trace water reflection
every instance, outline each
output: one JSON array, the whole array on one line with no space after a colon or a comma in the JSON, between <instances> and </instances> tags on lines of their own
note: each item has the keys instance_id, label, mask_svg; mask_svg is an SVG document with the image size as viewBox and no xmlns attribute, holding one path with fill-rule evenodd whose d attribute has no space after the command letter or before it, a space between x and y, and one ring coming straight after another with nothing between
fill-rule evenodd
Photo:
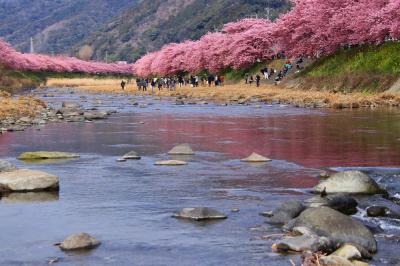
<instances>
[{"instance_id":1,"label":"water reflection","mask_svg":"<svg viewBox=\"0 0 400 266\"><path fill-rule=\"evenodd\" d=\"M57 192L30 192L28 193L6 193L2 195L0 202L0 204L17 204L36 203L42 203L47 202L58 201L59 199L59 193Z\"/></svg>"}]
</instances>

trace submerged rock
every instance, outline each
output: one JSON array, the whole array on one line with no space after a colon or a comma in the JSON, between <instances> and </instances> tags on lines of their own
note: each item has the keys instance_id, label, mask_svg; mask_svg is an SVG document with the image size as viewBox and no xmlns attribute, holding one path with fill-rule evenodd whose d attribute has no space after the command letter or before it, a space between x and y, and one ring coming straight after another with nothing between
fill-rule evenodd
<instances>
[{"instance_id":1,"label":"submerged rock","mask_svg":"<svg viewBox=\"0 0 400 266\"><path fill-rule=\"evenodd\" d=\"M329 194L330 193L339 193L362 194L369 194L369 195L382 193L384 192L374 180L367 175L359 171L345 171L333 175L313 188L314 193L320 193L324 191Z\"/></svg>"},{"instance_id":2,"label":"submerged rock","mask_svg":"<svg viewBox=\"0 0 400 266\"><path fill-rule=\"evenodd\" d=\"M317 208L310 208L301 213L300 216L295 219L288 224L287 229L292 230L296 227L304 227L308 228L317 235L327 237L332 243L334 247L340 246L346 243L358 245L373 253L377 252L377 243L372 233L362 224L354 219L328 207L319 207Z\"/></svg>"},{"instance_id":3,"label":"submerged rock","mask_svg":"<svg viewBox=\"0 0 400 266\"><path fill-rule=\"evenodd\" d=\"M173 216L171 217L185 219L189 219L198 221L203 220L224 219L228 218L227 217L226 215L216 210L206 207L199 207L195 208L185 208L180 211L180 212L173 214Z\"/></svg>"},{"instance_id":4,"label":"submerged rock","mask_svg":"<svg viewBox=\"0 0 400 266\"><path fill-rule=\"evenodd\" d=\"M71 153L61 152L37 151L39 152L27 152L22 154L17 158L20 160L32 160L51 159L66 159L79 158L80 156L81 155Z\"/></svg>"},{"instance_id":5,"label":"submerged rock","mask_svg":"<svg viewBox=\"0 0 400 266\"><path fill-rule=\"evenodd\" d=\"M251 162L256 163L267 162L272 161L271 159L267 158L256 153L252 153L250 156L241 160L243 162Z\"/></svg>"},{"instance_id":6,"label":"submerged rock","mask_svg":"<svg viewBox=\"0 0 400 266\"><path fill-rule=\"evenodd\" d=\"M176 160L167 160L165 161L159 161L155 162L155 165L158 166L180 166L187 165L187 162Z\"/></svg>"},{"instance_id":7,"label":"submerged rock","mask_svg":"<svg viewBox=\"0 0 400 266\"><path fill-rule=\"evenodd\" d=\"M3 160L0 160L0 172L9 172L13 171L17 169L16 166L7 161Z\"/></svg>"},{"instance_id":8,"label":"submerged rock","mask_svg":"<svg viewBox=\"0 0 400 266\"><path fill-rule=\"evenodd\" d=\"M195 154L191 147L187 144L182 144L177 146L176 146L171 150L167 153L170 155L193 155Z\"/></svg>"},{"instance_id":9,"label":"submerged rock","mask_svg":"<svg viewBox=\"0 0 400 266\"><path fill-rule=\"evenodd\" d=\"M299 201L289 201L285 202L280 206L272 212L272 215L268 220L269 223L278 224L284 224L288 222L299 215L305 210L305 206Z\"/></svg>"},{"instance_id":10,"label":"submerged rock","mask_svg":"<svg viewBox=\"0 0 400 266\"><path fill-rule=\"evenodd\" d=\"M0 191L7 192L21 192L44 191L50 191L59 189L59 179L58 177L44 172L24 169L11 172L0 173Z\"/></svg>"},{"instance_id":11,"label":"submerged rock","mask_svg":"<svg viewBox=\"0 0 400 266\"><path fill-rule=\"evenodd\" d=\"M122 159L129 160L140 160L141 158L137 152L133 151L130 152L122 156Z\"/></svg>"},{"instance_id":12,"label":"submerged rock","mask_svg":"<svg viewBox=\"0 0 400 266\"><path fill-rule=\"evenodd\" d=\"M67 237L64 241L59 244L60 249L64 251L84 250L86 249L87 250L92 249L97 247L102 243L96 239L88 234L86 233L80 233L82 234L77 234Z\"/></svg>"}]
</instances>

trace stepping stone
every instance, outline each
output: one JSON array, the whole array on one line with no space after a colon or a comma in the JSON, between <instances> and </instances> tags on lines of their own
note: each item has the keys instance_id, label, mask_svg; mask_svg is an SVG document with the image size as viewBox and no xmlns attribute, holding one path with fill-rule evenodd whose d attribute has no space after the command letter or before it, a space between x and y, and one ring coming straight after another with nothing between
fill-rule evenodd
<instances>
[{"instance_id":1,"label":"stepping stone","mask_svg":"<svg viewBox=\"0 0 400 266\"><path fill-rule=\"evenodd\" d=\"M10 172L6 172L0 173L0 191L7 192L25 192L48 191L54 191L59 189L59 179L58 177L44 172L32 170L22 169Z\"/></svg>"},{"instance_id":2,"label":"stepping stone","mask_svg":"<svg viewBox=\"0 0 400 266\"><path fill-rule=\"evenodd\" d=\"M271 159L267 158L256 153L252 153L250 156L241 160L243 162L252 162L256 163L267 162L272 161Z\"/></svg>"},{"instance_id":3,"label":"stepping stone","mask_svg":"<svg viewBox=\"0 0 400 266\"><path fill-rule=\"evenodd\" d=\"M88 234L86 233L82 233L80 234L75 234L68 237L65 240L59 244L57 244L60 248L61 250L65 251L84 250L88 250L93 249L97 247L102 243L96 239Z\"/></svg>"},{"instance_id":4,"label":"stepping stone","mask_svg":"<svg viewBox=\"0 0 400 266\"><path fill-rule=\"evenodd\" d=\"M130 152L122 156L122 159L129 160L140 160L141 158L137 152L133 151Z\"/></svg>"},{"instance_id":5,"label":"stepping stone","mask_svg":"<svg viewBox=\"0 0 400 266\"><path fill-rule=\"evenodd\" d=\"M161 161L155 162L155 165L158 166L180 166L187 165L187 162L176 160L167 160L165 161Z\"/></svg>"},{"instance_id":6,"label":"stepping stone","mask_svg":"<svg viewBox=\"0 0 400 266\"><path fill-rule=\"evenodd\" d=\"M17 158L20 160L34 160L53 159L66 159L79 158L80 156L81 155L71 153L59 152L37 151L39 152L27 152L22 154Z\"/></svg>"},{"instance_id":7,"label":"stepping stone","mask_svg":"<svg viewBox=\"0 0 400 266\"><path fill-rule=\"evenodd\" d=\"M194 152L188 144L182 144L177 146L176 146L171 150L167 153L170 155L192 155L196 154Z\"/></svg>"},{"instance_id":8,"label":"stepping stone","mask_svg":"<svg viewBox=\"0 0 400 266\"><path fill-rule=\"evenodd\" d=\"M226 219L227 217L226 215L218 211L211 208L205 207L197 207L195 208L185 208L180 211L180 212L173 214L173 218L187 219L192 220L198 221L205 220L211 220Z\"/></svg>"}]
</instances>

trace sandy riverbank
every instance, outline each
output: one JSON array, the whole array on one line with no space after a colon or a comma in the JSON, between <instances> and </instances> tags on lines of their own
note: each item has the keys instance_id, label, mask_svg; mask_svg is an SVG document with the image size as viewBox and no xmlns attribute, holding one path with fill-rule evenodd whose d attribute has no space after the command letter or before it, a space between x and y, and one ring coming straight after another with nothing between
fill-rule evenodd
<instances>
[{"instance_id":1,"label":"sandy riverbank","mask_svg":"<svg viewBox=\"0 0 400 266\"><path fill-rule=\"evenodd\" d=\"M219 87L203 87L193 88L186 86L175 91L169 91L165 89L161 91L155 90L154 95L159 96L167 96L207 100L222 103L240 103L245 104L253 99L268 103L292 104L301 107L340 108L380 107L396 107L400 106L400 94L393 94L383 93L375 94L353 93L336 93L325 91L301 90L288 89L283 87L266 84L261 85L259 88L243 84L236 84ZM128 84L126 90L122 91L120 85L121 80L113 79L49 79L47 83L48 87L72 87L95 93L121 93L144 94L152 94L151 90L144 92L139 92L136 87L136 84Z\"/></svg>"}]
</instances>

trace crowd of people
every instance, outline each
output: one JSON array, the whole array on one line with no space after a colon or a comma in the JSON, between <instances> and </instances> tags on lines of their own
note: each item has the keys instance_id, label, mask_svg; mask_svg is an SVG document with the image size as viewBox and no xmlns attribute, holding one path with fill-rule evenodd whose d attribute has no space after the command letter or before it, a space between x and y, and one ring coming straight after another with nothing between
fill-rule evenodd
<instances>
[{"instance_id":1,"label":"crowd of people","mask_svg":"<svg viewBox=\"0 0 400 266\"><path fill-rule=\"evenodd\" d=\"M189 85L194 88L200 86L204 87L223 86L225 82L225 77L222 75L205 75L196 75L184 76L180 75L172 77L159 77L152 78L136 79L136 84L139 91L146 91L150 88L153 93L156 90L160 91L166 89L169 91L176 91L177 86L182 87ZM271 67L271 68L266 67L260 70L260 73L253 75L246 73L244 78L246 84L252 85L254 82L258 88L261 83L262 78L274 81L277 85L294 67L294 63L296 66L296 70L300 71L305 60L301 57L292 62L288 59L279 71ZM124 90L127 83L122 80L121 85L122 90ZM278 59L285 59L285 54L279 54ZM129 80L127 84L131 84Z\"/></svg>"},{"instance_id":2,"label":"crowd of people","mask_svg":"<svg viewBox=\"0 0 400 266\"><path fill-rule=\"evenodd\" d=\"M293 63L289 60L288 60L279 71L273 68L270 68L266 67L260 70L260 72L262 76L266 80L272 80L274 81L276 85L286 76L287 76L289 72L293 69ZM261 82L261 78L260 74L256 74L255 76L251 75L248 73L246 73L244 78L245 80L245 84L247 84L251 85L255 82L257 87L259 87ZM301 57L295 60L296 67L296 71L300 71L303 68L302 65L304 63L304 59ZM282 58L284 58L284 54L283 53Z\"/></svg>"},{"instance_id":3,"label":"crowd of people","mask_svg":"<svg viewBox=\"0 0 400 266\"><path fill-rule=\"evenodd\" d=\"M215 86L223 86L225 80L224 76L220 75L201 75L203 76L195 75L191 75L186 77L182 76L166 77L157 78L157 77L153 78L139 79L141 78L136 79L136 84L139 91L146 91L150 88L153 93L157 89L160 91L164 89L171 91L176 91L177 86L182 87L189 85L194 88L195 87L204 86L202 87L210 86L208 87ZM126 84L123 80L121 83L121 88L124 90Z\"/></svg>"}]
</instances>

